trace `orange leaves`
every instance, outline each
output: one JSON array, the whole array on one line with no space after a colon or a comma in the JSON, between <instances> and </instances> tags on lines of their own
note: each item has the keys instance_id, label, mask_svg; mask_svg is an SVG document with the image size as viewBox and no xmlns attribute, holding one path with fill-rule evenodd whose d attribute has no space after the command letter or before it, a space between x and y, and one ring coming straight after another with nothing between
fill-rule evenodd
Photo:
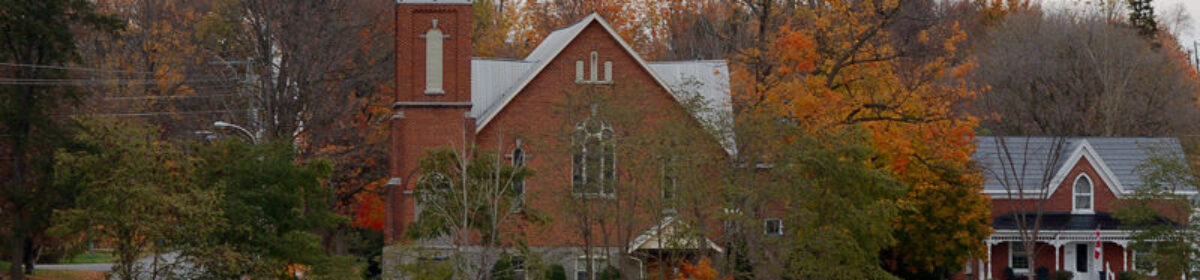
<instances>
[{"instance_id":1,"label":"orange leaves","mask_svg":"<svg viewBox=\"0 0 1200 280\"><path fill-rule=\"evenodd\" d=\"M957 22L948 21L930 25L901 24L905 7L898 1L861 1L827 0L797 7L794 24L784 28L767 49L763 61L776 63L767 77L734 76L740 79L752 78L742 95L759 97L765 105L760 110L788 119L813 135L859 129L868 132L870 146L883 155L875 162L912 189L900 201L903 212L896 225L907 240L901 240L902 251L914 253L899 262L919 270L932 270L932 266L955 267L970 253L981 251L977 241L987 236L989 209L986 199L979 192L979 174L970 168L970 155L974 152L973 137L979 119L953 110L981 94L979 89L971 86L962 79L976 66L972 60L959 57L959 47L967 38ZM911 33L915 40L903 40L893 37Z\"/></svg>"},{"instance_id":2,"label":"orange leaves","mask_svg":"<svg viewBox=\"0 0 1200 280\"><path fill-rule=\"evenodd\" d=\"M711 263L707 257L700 259L697 264L693 265L688 262L683 262L679 270L679 274L675 280L718 280L718 272L711 267ZM732 280L732 277L720 278L721 280Z\"/></svg>"},{"instance_id":3,"label":"orange leaves","mask_svg":"<svg viewBox=\"0 0 1200 280\"><path fill-rule=\"evenodd\" d=\"M364 191L355 194L354 199L355 207L354 216L351 225L360 228L367 228L377 230L382 230L385 224L386 214L385 216L386 205L382 198L378 193L379 186L379 182L372 182L366 186Z\"/></svg>"},{"instance_id":4,"label":"orange leaves","mask_svg":"<svg viewBox=\"0 0 1200 280\"><path fill-rule=\"evenodd\" d=\"M817 61L819 57L816 51L816 44L807 30L793 30L789 28L784 28L781 32L783 35L776 44L779 49L778 54L782 61L781 62L778 70L780 75L785 76L800 74L814 70Z\"/></svg>"}]
</instances>

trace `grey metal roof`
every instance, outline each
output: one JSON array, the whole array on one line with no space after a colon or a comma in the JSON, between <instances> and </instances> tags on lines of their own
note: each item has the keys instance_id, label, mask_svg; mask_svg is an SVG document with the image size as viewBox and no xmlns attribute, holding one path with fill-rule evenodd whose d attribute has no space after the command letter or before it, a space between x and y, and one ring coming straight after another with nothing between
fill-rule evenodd
<instances>
[{"instance_id":1,"label":"grey metal roof","mask_svg":"<svg viewBox=\"0 0 1200 280\"><path fill-rule=\"evenodd\" d=\"M524 60L532 62L541 62L550 59L569 43L577 34L591 22L591 20L582 20L569 26L551 32Z\"/></svg>"},{"instance_id":2,"label":"grey metal roof","mask_svg":"<svg viewBox=\"0 0 1200 280\"><path fill-rule=\"evenodd\" d=\"M976 138L978 146L973 156L974 161L983 169L985 181L984 192L1003 192L1007 190L1006 185L1014 189L1020 188L1029 191L1037 190L1053 180L1058 171L1069 161L1072 154L1086 142L1095 152L1104 166L1096 169L1107 168L1125 191L1134 191L1143 185L1142 174L1138 167L1154 156L1169 156L1183 158L1184 152L1177 138L1163 137L1154 138L1146 137L1033 137L1011 136L1001 137L981 136Z\"/></svg>"},{"instance_id":3,"label":"grey metal roof","mask_svg":"<svg viewBox=\"0 0 1200 280\"><path fill-rule=\"evenodd\" d=\"M507 60L497 60L476 58L471 61L471 97L472 107L471 112L472 116L480 116L494 107L503 95L511 91L514 86L522 79L529 75L534 63L529 61Z\"/></svg>"}]
</instances>

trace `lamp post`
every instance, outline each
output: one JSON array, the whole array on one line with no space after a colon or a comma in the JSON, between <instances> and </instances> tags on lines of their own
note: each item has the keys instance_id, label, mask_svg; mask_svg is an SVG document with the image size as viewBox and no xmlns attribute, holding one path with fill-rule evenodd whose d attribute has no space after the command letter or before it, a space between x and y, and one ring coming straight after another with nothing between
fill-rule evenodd
<instances>
[{"instance_id":1,"label":"lamp post","mask_svg":"<svg viewBox=\"0 0 1200 280\"><path fill-rule=\"evenodd\" d=\"M213 123L213 126L220 128L224 128L227 127L236 129L244 134L247 138L251 140L251 143L256 145L258 144L258 140L256 136L248 130L240 126L226 122L222 121L217 121Z\"/></svg>"}]
</instances>

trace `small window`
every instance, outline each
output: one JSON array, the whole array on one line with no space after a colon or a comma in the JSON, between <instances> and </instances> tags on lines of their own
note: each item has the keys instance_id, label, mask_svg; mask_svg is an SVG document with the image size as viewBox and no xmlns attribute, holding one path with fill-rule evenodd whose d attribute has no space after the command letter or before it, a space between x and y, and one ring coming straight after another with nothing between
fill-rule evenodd
<instances>
[{"instance_id":1,"label":"small window","mask_svg":"<svg viewBox=\"0 0 1200 280\"><path fill-rule=\"evenodd\" d=\"M670 201L675 199L678 182L677 172L674 159L668 156L664 158L662 166L662 180L661 184L662 192L662 199L665 201Z\"/></svg>"},{"instance_id":2,"label":"small window","mask_svg":"<svg viewBox=\"0 0 1200 280\"><path fill-rule=\"evenodd\" d=\"M523 207L525 196L526 187L525 180L522 178L512 182L512 189L516 197L516 201L512 211L520 211ZM511 156L512 160L511 164L518 170L525 168L526 159L526 155L521 145L521 143L518 139L517 144L517 148L514 149Z\"/></svg>"},{"instance_id":3,"label":"small window","mask_svg":"<svg viewBox=\"0 0 1200 280\"><path fill-rule=\"evenodd\" d=\"M1015 270L1025 270L1029 269L1029 261L1028 256L1025 250L1024 242L1010 242L1010 266Z\"/></svg>"},{"instance_id":4,"label":"small window","mask_svg":"<svg viewBox=\"0 0 1200 280\"><path fill-rule=\"evenodd\" d=\"M592 269L592 273L590 276L587 270L588 258L585 256L581 256L577 258L576 267L576 279L581 280L586 280L597 279L597 276L601 274L602 269L606 267L606 258L599 256L592 256L591 261Z\"/></svg>"},{"instance_id":5,"label":"small window","mask_svg":"<svg viewBox=\"0 0 1200 280\"><path fill-rule=\"evenodd\" d=\"M604 64L604 82L609 83L613 82L612 81L612 71L613 65L612 61L606 61Z\"/></svg>"},{"instance_id":6,"label":"small window","mask_svg":"<svg viewBox=\"0 0 1200 280\"><path fill-rule=\"evenodd\" d=\"M782 220L778 218L769 218L765 220L765 233L770 236L783 236L783 227Z\"/></svg>"},{"instance_id":7,"label":"small window","mask_svg":"<svg viewBox=\"0 0 1200 280\"><path fill-rule=\"evenodd\" d=\"M1081 174L1076 180L1073 188L1074 196L1074 210L1086 212L1093 210L1093 203L1094 191L1093 185L1089 178L1085 175Z\"/></svg>"},{"instance_id":8,"label":"small window","mask_svg":"<svg viewBox=\"0 0 1200 280\"><path fill-rule=\"evenodd\" d=\"M526 278L525 259L521 256L513 256L510 260L512 271L513 269L513 280L525 280Z\"/></svg>"},{"instance_id":9,"label":"small window","mask_svg":"<svg viewBox=\"0 0 1200 280\"><path fill-rule=\"evenodd\" d=\"M585 81L584 80L584 61L582 60L577 60L576 63L576 76L575 80L577 83Z\"/></svg>"},{"instance_id":10,"label":"small window","mask_svg":"<svg viewBox=\"0 0 1200 280\"><path fill-rule=\"evenodd\" d=\"M590 58L590 80L588 81L594 82L598 82L598 74L599 69L598 68L598 53L592 50Z\"/></svg>"},{"instance_id":11,"label":"small window","mask_svg":"<svg viewBox=\"0 0 1200 280\"><path fill-rule=\"evenodd\" d=\"M1149 255L1151 254L1149 250L1142 248L1144 249L1137 249L1133 251L1133 269L1146 275L1155 276L1157 271L1155 266L1154 259Z\"/></svg>"}]
</instances>

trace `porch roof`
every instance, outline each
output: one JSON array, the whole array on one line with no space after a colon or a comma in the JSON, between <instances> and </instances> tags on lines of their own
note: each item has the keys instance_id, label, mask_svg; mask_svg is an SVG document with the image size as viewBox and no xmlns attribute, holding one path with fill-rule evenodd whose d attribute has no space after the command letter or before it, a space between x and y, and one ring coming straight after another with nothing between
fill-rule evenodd
<instances>
[{"instance_id":1,"label":"porch roof","mask_svg":"<svg viewBox=\"0 0 1200 280\"><path fill-rule=\"evenodd\" d=\"M1093 214L1072 214L1068 212L1055 212L1053 213L1043 213L1039 230L1057 231L1064 230L1116 230L1121 226L1121 222L1110 214L1102 212ZM995 218L993 224L993 228L999 230L1015 230L1019 229L1018 222L1020 214L1014 213L1007 215ZM1035 213L1025 213L1026 228L1032 228L1036 215Z\"/></svg>"}]
</instances>

